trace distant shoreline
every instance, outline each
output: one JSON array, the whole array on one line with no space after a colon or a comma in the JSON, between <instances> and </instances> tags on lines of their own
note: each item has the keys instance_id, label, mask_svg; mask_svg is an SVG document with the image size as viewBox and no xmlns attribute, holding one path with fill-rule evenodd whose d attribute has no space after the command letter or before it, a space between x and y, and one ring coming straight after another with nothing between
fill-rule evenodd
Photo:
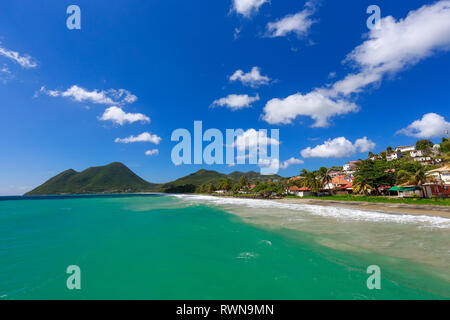
<instances>
[{"instance_id":1,"label":"distant shoreline","mask_svg":"<svg viewBox=\"0 0 450 320\"><path fill-rule=\"evenodd\" d=\"M251 199L268 200L283 203L310 205L314 205L328 207L337 207L360 210L373 211L380 211L384 213L395 214L422 215L443 217L444 218L450 219L450 207L418 204L416 205L412 204L392 203L385 203L354 201L345 201L327 200L292 198L273 199L259 198L251 198L228 196L224 196L220 195L215 197L224 198Z\"/></svg>"},{"instance_id":2,"label":"distant shoreline","mask_svg":"<svg viewBox=\"0 0 450 320\"><path fill-rule=\"evenodd\" d=\"M337 207L360 210L375 211L392 214L424 215L431 216L436 216L450 219L450 206L429 205L421 204L388 203L380 202L346 201L319 199L285 198L281 197L273 198L266 198L258 196L246 197L226 195L196 194L184 194L187 195L206 195L221 198L231 198L257 200L266 200L284 203L310 205L329 207ZM56 199L61 199L73 197L78 197L82 198L86 197L105 196L123 196L156 195L164 195L169 196L174 194L155 192L139 192L137 193L107 193L85 194L67 194L51 195L29 196L24 195L20 196L1 196L0 200L43 199L53 198Z\"/></svg>"}]
</instances>

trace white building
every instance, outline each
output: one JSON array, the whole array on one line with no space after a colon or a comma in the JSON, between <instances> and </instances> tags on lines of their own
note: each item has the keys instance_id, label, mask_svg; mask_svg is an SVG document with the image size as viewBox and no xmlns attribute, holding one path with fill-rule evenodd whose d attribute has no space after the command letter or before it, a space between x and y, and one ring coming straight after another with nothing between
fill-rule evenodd
<instances>
[{"instance_id":1,"label":"white building","mask_svg":"<svg viewBox=\"0 0 450 320\"><path fill-rule=\"evenodd\" d=\"M388 154L386 157L387 161L391 161L399 159L404 157L404 154L400 152L393 152L395 153Z\"/></svg>"},{"instance_id":2,"label":"white building","mask_svg":"<svg viewBox=\"0 0 450 320\"><path fill-rule=\"evenodd\" d=\"M415 146L398 146L400 147L396 147L395 150L396 152L405 153L417 150Z\"/></svg>"},{"instance_id":3,"label":"white building","mask_svg":"<svg viewBox=\"0 0 450 320\"><path fill-rule=\"evenodd\" d=\"M431 164L433 161L434 160L430 157L417 157L413 159L415 160L413 161L419 162L423 164Z\"/></svg>"},{"instance_id":4,"label":"white building","mask_svg":"<svg viewBox=\"0 0 450 320\"><path fill-rule=\"evenodd\" d=\"M415 151L410 151L410 156L413 158L419 157L423 157L424 156L424 152L420 150L413 150Z\"/></svg>"},{"instance_id":5,"label":"white building","mask_svg":"<svg viewBox=\"0 0 450 320\"><path fill-rule=\"evenodd\" d=\"M450 167L446 166L440 168L432 170L427 172L427 176L433 177L437 182L440 182L446 185L450 185Z\"/></svg>"},{"instance_id":6,"label":"white building","mask_svg":"<svg viewBox=\"0 0 450 320\"><path fill-rule=\"evenodd\" d=\"M432 149L434 151L432 152L438 153L440 148L440 144L435 144Z\"/></svg>"},{"instance_id":7,"label":"white building","mask_svg":"<svg viewBox=\"0 0 450 320\"><path fill-rule=\"evenodd\" d=\"M351 161L343 166L343 171L348 174L354 173L356 169L358 163L359 163L358 159L357 161Z\"/></svg>"}]
</instances>

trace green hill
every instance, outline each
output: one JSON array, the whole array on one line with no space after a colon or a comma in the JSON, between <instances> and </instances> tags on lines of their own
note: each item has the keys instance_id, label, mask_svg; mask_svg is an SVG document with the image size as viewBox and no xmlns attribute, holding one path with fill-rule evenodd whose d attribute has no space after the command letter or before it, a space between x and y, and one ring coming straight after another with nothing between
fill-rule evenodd
<instances>
[{"instance_id":1,"label":"green hill","mask_svg":"<svg viewBox=\"0 0 450 320\"><path fill-rule=\"evenodd\" d=\"M114 193L127 193L151 191L156 189L158 185L149 183L138 176L122 163L115 162L105 166L94 167L89 168L81 172L77 172L72 169L67 170L50 179L42 185L27 193L26 195L47 195L70 194Z\"/></svg>"},{"instance_id":2,"label":"green hill","mask_svg":"<svg viewBox=\"0 0 450 320\"><path fill-rule=\"evenodd\" d=\"M192 185L199 188L202 184L217 183L221 179L226 178L230 179L236 184L242 176L245 176L250 183L254 183L258 181L276 180L282 178L277 175L271 175L265 176L253 171L247 172L240 172L236 171L229 174L225 174L214 171L202 169L194 173L184 177L168 183L159 186L159 190L166 191L175 187L187 186Z\"/></svg>"},{"instance_id":3,"label":"green hill","mask_svg":"<svg viewBox=\"0 0 450 320\"><path fill-rule=\"evenodd\" d=\"M50 179L42 185L27 193L26 195L50 195L73 194L117 193L129 193L158 191L171 193L176 192L183 193L194 192L196 188L203 184L216 183L221 179L228 178L237 183L241 176L245 176L250 183L254 183L260 181L275 180L281 178L279 175L264 176L254 171L246 172L234 172L228 175L214 171L202 169L194 173L171 182L163 184L155 184L147 182L138 176L122 163L115 162L105 166L92 167L80 172L70 169L63 172Z\"/></svg>"}]
</instances>

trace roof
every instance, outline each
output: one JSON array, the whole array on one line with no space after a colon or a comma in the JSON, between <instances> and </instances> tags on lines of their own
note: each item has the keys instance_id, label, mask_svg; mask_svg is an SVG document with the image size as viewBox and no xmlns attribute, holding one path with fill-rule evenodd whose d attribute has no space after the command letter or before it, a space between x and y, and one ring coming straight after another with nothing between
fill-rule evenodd
<instances>
[{"instance_id":1,"label":"roof","mask_svg":"<svg viewBox=\"0 0 450 320\"><path fill-rule=\"evenodd\" d=\"M432 173L439 172L443 172L450 171L450 167L446 166L443 166L443 167L428 171L427 174Z\"/></svg>"},{"instance_id":2,"label":"roof","mask_svg":"<svg viewBox=\"0 0 450 320\"><path fill-rule=\"evenodd\" d=\"M350 183L342 187L344 189L352 189L353 187L353 183Z\"/></svg>"},{"instance_id":3,"label":"roof","mask_svg":"<svg viewBox=\"0 0 450 320\"><path fill-rule=\"evenodd\" d=\"M416 186L407 186L403 187L399 186L395 186L391 188L390 187L389 191L396 191L400 192L411 191L421 190L421 188Z\"/></svg>"},{"instance_id":4,"label":"roof","mask_svg":"<svg viewBox=\"0 0 450 320\"><path fill-rule=\"evenodd\" d=\"M293 186L289 188L289 191L310 191L312 190L306 187L300 187L302 188L295 186Z\"/></svg>"},{"instance_id":5,"label":"roof","mask_svg":"<svg viewBox=\"0 0 450 320\"><path fill-rule=\"evenodd\" d=\"M301 176L295 176L297 177L292 177L289 179L293 181L302 179L306 178Z\"/></svg>"},{"instance_id":6,"label":"roof","mask_svg":"<svg viewBox=\"0 0 450 320\"><path fill-rule=\"evenodd\" d=\"M331 183L335 185L345 185L352 181L350 180L352 179L348 179L346 175L340 175L342 176L337 176L333 178L332 179Z\"/></svg>"}]
</instances>

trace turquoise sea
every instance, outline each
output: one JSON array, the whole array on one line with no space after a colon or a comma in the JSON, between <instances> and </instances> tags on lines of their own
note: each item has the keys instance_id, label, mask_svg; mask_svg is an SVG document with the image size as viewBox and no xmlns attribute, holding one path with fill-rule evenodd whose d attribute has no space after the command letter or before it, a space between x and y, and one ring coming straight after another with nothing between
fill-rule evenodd
<instances>
[{"instance_id":1,"label":"turquoise sea","mask_svg":"<svg viewBox=\"0 0 450 320\"><path fill-rule=\"evenodd\" d=\"M0 198L0 299L450 299L450 219L397 215L338 208L299 205L260 200L226 199L202 196L124 195L112 196L83 196L23 198ZM81 271L81 290L68 290L66 268L71 265L78 265ZM366 283L369 276L366 271L369 265L378 265L381 271L381 290L369 290Z\"/></svg>"}]
</instances>

